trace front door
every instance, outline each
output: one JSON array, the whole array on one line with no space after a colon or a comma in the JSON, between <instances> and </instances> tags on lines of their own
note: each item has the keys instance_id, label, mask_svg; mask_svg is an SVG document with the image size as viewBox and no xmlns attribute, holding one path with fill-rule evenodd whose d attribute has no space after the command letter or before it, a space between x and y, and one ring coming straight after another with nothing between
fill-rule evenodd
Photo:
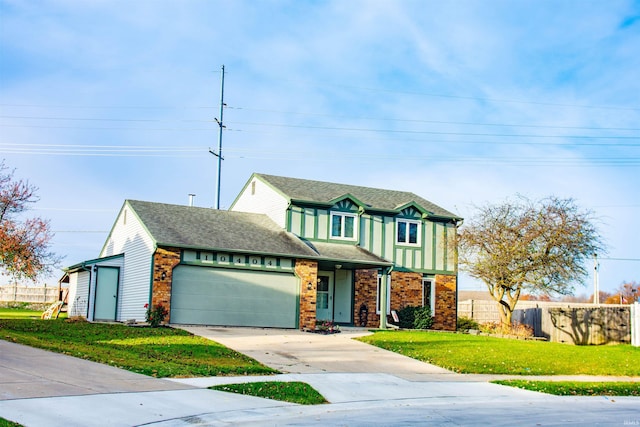
<instances>
[{"instance_id":1,"label":"front door","mask_svg":"<svg viewBox=\"0 0 640 427\"><path fill-rule=\"evenodd\" d=\"M316 319L320 321L326 320L333 321L333 305L334 283L334 276L332 272L318 272L317 294L316 307Z\"/></svg>"},{"instance_id":2,"label":"front door","mask_svg":"<svg viewBox=\"0 0 640 427\"><path fill-rule=\"evenodd\" d=\"M119 268L115 267L98 267L96 281L96 291L94 313L94 319L104 321L114 321L116 317L117 299L119 272Z\"/></svg>"}]
</instances>

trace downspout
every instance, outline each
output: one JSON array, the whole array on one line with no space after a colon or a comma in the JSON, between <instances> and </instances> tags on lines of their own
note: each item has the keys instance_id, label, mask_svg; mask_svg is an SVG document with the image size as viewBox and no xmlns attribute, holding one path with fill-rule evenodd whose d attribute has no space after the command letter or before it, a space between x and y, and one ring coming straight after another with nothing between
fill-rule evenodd
<instances>
[{"instance_id":1,"label":"downspout","mask_svg":"<svg viewBox=\"0 0 640 427\"><path fill-rule=\"evenodd\" d=\"M390 276L393 266L390 266L384 270L383 277L384 275L384 280L381 284L380 295L380 329L387 329L387 298L387 288L390 287Z\"/></svg>"}]
</instances>

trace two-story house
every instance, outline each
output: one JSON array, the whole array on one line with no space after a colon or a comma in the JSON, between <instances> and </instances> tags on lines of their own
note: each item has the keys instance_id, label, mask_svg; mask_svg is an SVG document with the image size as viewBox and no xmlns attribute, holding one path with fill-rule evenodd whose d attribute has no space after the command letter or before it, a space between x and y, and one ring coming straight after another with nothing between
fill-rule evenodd
<instances>
[{"instance_id":1,"label":"two-story house","mask_svg":"<svg viewBox=\"0 0 640 427\"><path fill-rule=\"evenodd\" d=\"M63 279L70 283L69 314L104 321L143 320L146 304L163 304L169 311L169 323L313 329L317 321L330 320L338 324L374 327L380 325L380 315L407 306L430 306L434 317L434 328L454 331L456 323L457 270L455 236L460 217L412 193L259 174L253 174L228 211L130 200L125 202L98 258L69 267Z\"/></svg>"}]
</instances>

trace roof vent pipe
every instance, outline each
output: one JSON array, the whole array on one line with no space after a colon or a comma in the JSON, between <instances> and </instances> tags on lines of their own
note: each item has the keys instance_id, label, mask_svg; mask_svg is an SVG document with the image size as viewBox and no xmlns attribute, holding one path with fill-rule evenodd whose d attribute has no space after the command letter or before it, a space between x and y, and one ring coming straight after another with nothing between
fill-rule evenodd
<instances>
[{"instance_id":1,"label":"roof vent pipe","mask_svg":"<svg viewBox=\"0 0 640 427\"><path fill-rule=\"evenodd\" d=\"M189 206L191 207L193 206L194 198L197 195L193 194L189 194L188 197L189 195Z\"/></svg>"}]
</instances>

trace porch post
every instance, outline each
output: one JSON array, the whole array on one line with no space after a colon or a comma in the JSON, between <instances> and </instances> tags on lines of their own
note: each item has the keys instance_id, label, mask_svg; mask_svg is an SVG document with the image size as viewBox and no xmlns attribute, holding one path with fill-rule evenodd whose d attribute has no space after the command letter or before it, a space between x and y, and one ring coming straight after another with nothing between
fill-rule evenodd
<instances>
[{"instance_id":1,"label":"porch post","mask_svg":"<svg viewBox=\"0 0 640 427\"><path fill-rule=\"evenodd\" d=\"M390 284L391 277L390 275L393 267L389 267L384 269L383 270L383 277L381 281L380 292L380 329L387 329L387 311L388 307L387 302L388 298L387 294L387 290Z\"/></svg>"}]
</instances>

